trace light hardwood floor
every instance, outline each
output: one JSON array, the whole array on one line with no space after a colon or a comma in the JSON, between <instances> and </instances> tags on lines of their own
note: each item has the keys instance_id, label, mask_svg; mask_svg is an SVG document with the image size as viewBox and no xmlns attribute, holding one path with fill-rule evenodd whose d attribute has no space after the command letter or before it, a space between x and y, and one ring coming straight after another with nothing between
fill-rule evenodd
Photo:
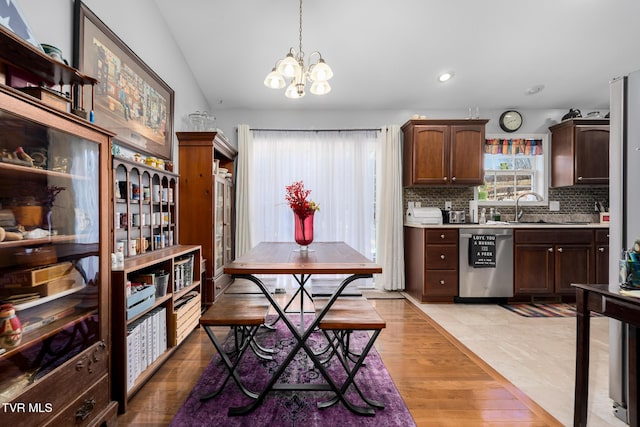
<instances>
[{"instance_id":1,"label":"light hardwood floor","mask_svg":"<svg viewBox=\"0 0 640 427\"><path fill-rule=\"evenodd\" d=\"M559 426L563 425L506 379L463 345L416 306L407 300L391 299L372 301L387 323L387 327L377 340L376 347L418 426ZM214 353L213 346L201 329L196 329L174 354L139 392L130 400L127 413L118 417L119 426L166 426L182 404Z\"/></svg>"}]
</instances>

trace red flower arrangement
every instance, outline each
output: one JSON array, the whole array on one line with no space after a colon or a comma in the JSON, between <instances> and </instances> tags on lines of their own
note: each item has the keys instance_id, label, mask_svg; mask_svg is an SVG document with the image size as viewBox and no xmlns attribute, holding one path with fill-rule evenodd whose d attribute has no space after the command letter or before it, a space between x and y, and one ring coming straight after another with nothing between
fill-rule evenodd
<instances>
[{"instance_id":1,"label":"red flower arrangement","mask_svg":"<svg viewBox=\"0 0 640 427\"><path fill-rule=\"evenodd\" d=\"M285 198L291 208L298 217L303 220L310 215L319 210L319 205L308 199L308 197L312 190L305 190L304 185L302 181L297 181L290 185L285 187L286 191L286 195Z\"/></svg>"}]
</instances>

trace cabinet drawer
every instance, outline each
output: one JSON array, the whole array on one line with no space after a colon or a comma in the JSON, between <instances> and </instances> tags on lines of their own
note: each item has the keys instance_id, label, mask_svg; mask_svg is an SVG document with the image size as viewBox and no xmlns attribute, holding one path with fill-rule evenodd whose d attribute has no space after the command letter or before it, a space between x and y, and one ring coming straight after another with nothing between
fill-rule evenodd
<instances>
[{"instance_id":1,"label":"cabinet drawer","mask_svg":"<svg viewBox=\"0 0 640 427\"><path fill-rule=\"evenodd\" d=\"M457 244L458 240L458 229L426 229L426 245L435 244Z\"/></svg>"},{"instance_id":2,"label":"cabinet drawer","mask_svg":"<svg viewBox=\"0 0 640 427\"><path fill-rule=\"evenodd\" d=\"M435 270L427 269L424 284L424 294L431 296L458 296L458 275L456 270Z\"/></svg>"},{"instance_id":3,"label":"cabinet drawer","mask_svg":"<svg viewBox=\"0 0 640 427\"><path fill-rule=\"evenodd\" d=\"M188 336L195 327L199 324L201 296L199 294L190 300L173 313L174 328L175 334L172 338L171 343L173 346L178 345Z\"/></svg>"},{"instance_id":4,"label":"cabinet drawer","mask_svg":"<svg viewBox=\"0 0 640 427\"><path fill-rule=\"evenodd\" d=\"M101 415L103 409L107 407L110 401L108 376L106 375L83 393L70 405L61 412L55 416L55 418L45 425L49 426L85 426L93 423L95 417Z\"/></svg>"},{"instance_id":5,"label":"cabinet drawer","mask_svg":"<svg viewBox=\"0 0 640 427\"><path fill-rule=\"evenodd\" d=\"M452 269L456 270L458 265L458 255L457 246L453 245L426 245L426 269Z\"/></svg>"},{"instance_id":6,"label":"cabinet drawer","mask_svg":"<svg viewBox=\"0 0 640 427\"><path fill-rule=\"evenodd\" d=\"M103 378L107 380L108 364L108 355L105 344L100 342L76 357L68 361L57 369L37 382L12 403L17 404L21 403L27 406L20 412L8 410L2 412L2 425L24 426L25 416L28 410L28 425L44 425L50 418L67 408L81 394L95 384L101 384L105 390L107 400L96 403L96 408L100 408L100 412L106 406L109 390L108 382L102 383ZM51 425L76 425L72 423L55 423Z\"/></svg>"},{"instance_id":7,"label":"cabinet drawer","mask_svg":"<svg viewBox=\"0 0 640 427\"><path fill-rule=\"evenodd\" d=\"M572 229L546 229L544 230L514 230L514 241L516 244L521 243L548 244L591 244L593 240L593 229L584 230Z\"/></svg>"}]
</instances>

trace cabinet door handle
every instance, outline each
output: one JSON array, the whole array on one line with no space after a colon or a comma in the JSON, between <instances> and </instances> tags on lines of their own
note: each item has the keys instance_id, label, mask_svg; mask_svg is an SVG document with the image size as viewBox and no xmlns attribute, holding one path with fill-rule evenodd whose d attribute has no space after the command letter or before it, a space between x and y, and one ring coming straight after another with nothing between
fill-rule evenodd
<instances>
[{"instance_id":1,"label":"cabinet door handle","mask_svg":"<svg viewBox=\"0 0 640 427\"><path fill-rule=\"evenodd\" d=\"M445 235L443 234L441 234L440 237L441 239L445 239Z\"/></svg>"},{"instance_id":2,"label":"cabinet door handle","mask_svg":"<svg viewBox=\"0 0 640 427\"><path fill-rule=\"evenodd\" d=\"M439 282L442 286L443 284L444 286L445 282L444 280L440 280Z\"/></svg>"},{"instance_id":3,"label":"cabinet door handle","mask_svg":"<svg viewBox=\"0 0 640 427\"><path fill-rule=\"evenodd\" d=\"M579 181L580 181L584 178L581 176L580 176L576 179Z\"/></svg>"},{"instance_id":4,"label":"cabinet door handle","mask_svg":"<svg viewBox=\"0 0 640 427\"><path fill-rule=\"evenodd\" d=\"M598 250L600 252L604 252L605 250L605 248L603 247L599 247Z\"/></svg>"},{"instance_id":5,"label":"cabinet door handle","mask_svg":"<svg viewBox=\"0 0 640 427\"><path fill-rule=\"evenodd\" d=\"M452 177L451 181L452 179L452 181L456 181L456 177L454 177L456 176Z\"/></svg>"},{"instance_id":6,"label":"cabinet door handle","mask_svg":"<svg viewBox=\"0 0 640 427\"><path fill-rule=\"evenodd\" d=\"M553 248L548 248L548 252L553 252Z\"/></svg>"},{"instance_id":7,"label":"cabinet door handle","mask_svg":"<svg viewBox=\"0 0 640 427\"><path fill-rule=\"evenodd\" d=\"M446 258L444 254L441 254L440 257L443 261L445 258Z\"/></svg>"},{"instance_id":8,"label":"cabinet door handle","mask_svg":"<svg viewBox=\"0 0 640 427\"><path fill-rule=\"evenodd\" d=\"M561 247L556 250L559 252L563 252L563 250Z\"/></svg>"},{"instance_id":9,"label":"cabinet door handle","mask_svg":"<svg viewBox=\"0 0 640 427\"><path fill-rule=\"evenodd\" d=\"M443 176L443 181L447 181L448 178L445 176L444 178Z\"/></svg>"}]
</instances>

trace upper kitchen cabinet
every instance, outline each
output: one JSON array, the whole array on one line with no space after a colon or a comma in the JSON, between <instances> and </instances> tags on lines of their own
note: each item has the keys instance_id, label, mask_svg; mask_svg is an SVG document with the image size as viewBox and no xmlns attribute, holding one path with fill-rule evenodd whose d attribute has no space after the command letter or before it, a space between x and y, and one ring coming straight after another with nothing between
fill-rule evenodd
<instances>
[{"instance_id":1,"label":"upper kitchen cabinet","mask_svg":"<svg viewBox=\"0 0 640 427\"><path fill-rule=\"evenodd\" d=\"M483 153L485 138L485 126L488 120L411 120L404 124L402 128L404 136L403 155L403 186L442 185L473 186L482 184L484 176Z\"/></svg>"},{"instance_id":2,"label":"upper kitchen cabinet","mask_svg":"<svg viewBox=\"0 0 640 427\"><path fill-rule=\"evenodd\" d=\"M551 132L551 187L561 187L581 185L609 185L609 119L581 119L566 120L549 128Z\"/></svg>"}]
</instances>

